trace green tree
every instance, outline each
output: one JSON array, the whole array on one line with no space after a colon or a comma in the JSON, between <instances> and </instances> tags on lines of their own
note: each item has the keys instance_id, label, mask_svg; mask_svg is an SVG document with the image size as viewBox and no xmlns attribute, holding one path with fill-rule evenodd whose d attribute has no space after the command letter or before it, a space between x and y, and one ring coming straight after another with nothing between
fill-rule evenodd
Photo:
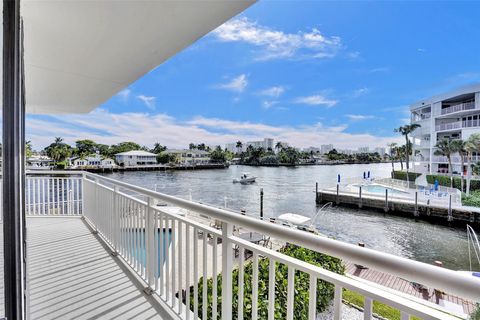
<instances>
[{"instance_id":1,"label":"green tree","mask_svg":"<svg viewBox=\"0 0 480 320\"><path fill-rule=\"evenodd\" d=\"M189 146L189 150L193 150L197 148L195 144L194 143L190 143Z\"/></svg>"},{"instance_id":2,"label":"green tree","mask_svg":"<svg viewBox=\"0 0 480 320\"><path fill-rule=\"evenodd\" d=\"M75 143L76 147L76 151L79 156L82 157L89 155L93 153L97 150L97 145L94 141L87 139L83 139L85 140L77 140Z\"/></svg>"},{"instance_id":3,"label":"green tree","mask_svg":"<svg viewBox=\"0 0 480 320\"><path fill-rule=\"evenodd\" d=\"M236 149L237 153L241 153L242 152L243 144L241 141L237 141L236 144Z\"/></svg>"},{"instance_id":4,"label":"green tree","mask_svg":"<svg viewBox=\"0 0 480 320\"><path fill-rule=\"evenodd\" d=\"M131 151L134 150L140 150L141 148L142 147L138 144L134 142L122 142L114 146L113 144L111 147L111 155L114 155L118 153Z\"/></svg>"},{"instance_id":5,"label":"green tree","mask_svg":"<svg viewBox=\"0 0 480 320\"><path fill-rule=\"evenodd\" d=\"M157 162L162 164L175 163L177 158L175 154L171 154L166 152L162 152L158 154L157 155Z\"/></svg>"},{"instance_id":6,"label":"green tree","mask_svg":"<svg viewBox=\"0 0 480 320\"><path fill-rule=\"evenodd\" d=\"M465 143L465 149L467 153L467 181L466 192L468 196L470 193L470 184L472 172L471 160L474 152L479 152L480 150L480 133L476 133L469 136Z\"/></svg>"},{"instance_id":7,"label":"green tree","mask_svg":"<svg viewBox=\"0 0 480 320\"><path fill-rule=\"evenodd\" d=\"M392 142L394 143L389 143L388 145L390 152L390 157L392 168L392 175L394 171L395 151L396 151L397 143Z\"/></svg>"},{"instance_id":8,"label":"green tree","mask_svg":"<svg viewBox=\"0 0 480 320\"><path fill-rule=\"evenodd\" d=\"M225 162L226 160L226 154L222 149L220 146L218 146L211 152L210 153L210 158L212 162L221 163Z\"/></svg>"},{"instance_id":9,"label":"green tree","mask_svg":"<svg viewBox=\"0 0 480 320\"><path fill-rule=\"evenodd\" d=\"M168 149L167 148L166 146L162 146L160 143L156 142L154 145L154 148L150 151L153 153L158 154Z\"/></svg>"},{"instance_id":10,"label":"green tree","mask_svg":"<svg viewBox=\"0 0 480 320\"><path fill-rule=\"evenodd\" d=\"M439 141L438 141L436 145L434 146L438 149L433 153L438 156L443 156L447 157L448 163L448 167L449 175L452 176L453 172L452 173L453 170L451 158L452 154L456 152L456 147L452 140L447 139L443 139ZM450 186L453 187L453 185Z\"/></svg>"},{"instance_id":11,"label":"green tree","mask_svg":"<svg viewBox=\"0 0 480 320\"><path fill-rule=\"evenodd\" d=\"M463 168L467 154L466 147L466 142L460 139L452 141L452 145L453 151L458 153L460 157L461 167L461 192L464 192L464 177L463 172L464 172Z\"/></svg>"},{"instance_id":12,"label":"green tree","mask_svg":"<svg viewBox=\"0 0 480 320\"><path fill-rule=\"evenodd\" d=\"M408 146L410 146L409 135L410 134L416 130L417 128L422 127L418 124L409 124L411 125L406 125L398 127L399 128L394 129L394 132L398 132L399 133L405 137L406 144L405 145L407 146L405 156L406 168L408 172L409 169L409 155L411 151L409 150Z\"/></svg>"},{"instance_id":13,"label":"green tree","mask_svg":"<svg viewBox=\"0 0 480 320\"><path fill-rule=\"evenodd\" d=\"M31 141L26 141L25 146L25 156L27 159L29 158L33 155L33 151L32 148ZM1 153L1 148L0 151Z\"/></svg>"},{"instance_id":14,"label":"green tree","mask_svg":"<svg viewBox=\"0 0 480 320\"><path fill-rule=\"evenodd\" d=\"M110 157L111 155L110 151L110 146L109 146L105 144L97 144L96 147L96 151L98 151L100 155L104 156L105 157Z\"/></svg>"}]
</instances>

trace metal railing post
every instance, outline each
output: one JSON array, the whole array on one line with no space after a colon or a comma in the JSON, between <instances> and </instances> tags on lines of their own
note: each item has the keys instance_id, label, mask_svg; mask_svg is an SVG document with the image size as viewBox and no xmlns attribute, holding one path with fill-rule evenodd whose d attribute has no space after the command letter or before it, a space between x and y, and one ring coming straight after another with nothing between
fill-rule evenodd
<instances>
[{"instance_id":1,"label":"metal railing post","mask_svg":"<svg viewBox=\"0 0 480 320\"><path fill-rule=\"evenodd\" d=\"M119 188L116 184L113 189L113 218L114 236L114 240L113 244L114 244L115 255L118 255L119 246L120 238L120 216L118 213L118 191Z\"/></svg>"},{"instance_id":2,"label":"metal railing post","mask_svg":"<svg viewBox=\"0 0 480 320\"><path fill-rule=\"evenodd\" d=\"M232 242L228 239L233 233L233 225L228 223L223 222L222 225L222 313L221 315L222 319L228 319L232 314L232 280L233 258L233 251Z\"/></svg>"},{"instance_id":3,"label":"metal railing post","mask_svg":"<svg viewBox=\"0 0 480 320\"><path fill-rule=\"evenodd\" d=\"M384 211L387 212L388 212L389 208L388 207L388 189L385 189L385 204Z\"/></svg>"},{"instance_id":4,"label":"metal railing post","mask_svg":"<svg viewBox=\"0 0 480 320\"><path fill-rule=\"evenodd\" d=\"M145 290L146 294L151 294L154 292L155 278L155 251L154 212L152 208L154 205L154 200L152 197L148 197L147 203L147 207L145 219L145 226L146 248L146 275L148 286Z\"/></svg>"},{"instance_id":5,"label":"metal railing post","mask_svg":"<svg viewBox=\"0 0 480 320\"><path fill-rule=\"evenodd\" d=\"M97 177L96 176L94 180L95 184L95 194L94 198L95 198L94 221L92 221L94 224L95 229L94 233L98 233L98 228L99 212L99 208L98 185L99 181Z\"/></svg>"},{"instance_id":6,"label":"metal railing post","mask_svg":"<svg viewBox=\"0 0 480 320\"><path fill-rule=\"evenodd\" d=\"M84 219L85 216L85 196L85 186L86 176L84 172L82 172L81 187L81 214Z\"/></svg>"}]
</instances>

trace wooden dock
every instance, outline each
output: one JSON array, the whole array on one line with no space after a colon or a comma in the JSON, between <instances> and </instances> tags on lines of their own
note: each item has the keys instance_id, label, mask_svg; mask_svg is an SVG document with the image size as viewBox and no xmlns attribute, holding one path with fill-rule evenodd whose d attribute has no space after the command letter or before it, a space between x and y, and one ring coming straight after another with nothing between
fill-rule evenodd
<instances>
[{"instance_id":1,"label":"wooden dock","mask_svg":"<svg viewBox=\"0 0 480 320\"><path fill-rule=\"evenodd\" d=\"M414 283L402 278L368 268L362 268L351 262L344 261L346 268L346 273L353 276L366 280L420 299L425 300L443 307L454 307L459 309L463 308L463 313L469 315L475 308L475 304L471 301L430 288L425 287L419 284Z\"/></svg>"},{"instance_id":2,"label":"wooden dock","mask_svg":"<svg viewBox=\"0 0 480 320\"><path fill-rule=\"evenodd\" d=\"M382 195L375 196L370 194L355 194L328 189L317 190L315 200L317 204L331 202L338 206L355 207L361 209L366 209L382 211L386 214L391 214L418 219L432 221L436 223L466 225L464 224L480 225L480 212L479 208L460 206L452 206L428 203L421 202L417 202L413 199L401 198L393 198Z\"/></svg>"}]
</instances>

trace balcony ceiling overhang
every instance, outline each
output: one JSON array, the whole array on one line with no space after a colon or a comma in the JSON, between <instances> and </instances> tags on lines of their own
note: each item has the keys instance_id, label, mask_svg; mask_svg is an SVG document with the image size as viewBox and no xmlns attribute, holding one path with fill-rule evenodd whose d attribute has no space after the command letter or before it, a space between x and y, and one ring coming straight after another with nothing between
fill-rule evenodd
<instances>
[{"instance_id":1,"label":"balcony ceiling overhang","mask_svg":"<svg viewBox=\"0 0 480 320\"><path fill-rule=\"evenodd\" d=\"M24 53L27 113L86 113L100 105L133 82L232 17L236 15L255 2L250 0L240 1L227 0L221 1L33 1L22 1L22 14L24 22Z\"/></svg>"}]
</instances>

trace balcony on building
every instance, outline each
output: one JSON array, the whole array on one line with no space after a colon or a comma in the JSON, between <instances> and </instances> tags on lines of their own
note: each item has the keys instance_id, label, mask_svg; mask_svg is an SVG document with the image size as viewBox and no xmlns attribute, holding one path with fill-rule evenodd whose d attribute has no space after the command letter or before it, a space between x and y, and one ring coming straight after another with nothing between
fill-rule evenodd
<instances>
[{"instance_id":1,"label":"balcony on building","mask_svg":"<svg viewBox=\"0 0 480 320\"><path fill-rule=\"evenodd\" d=\"M475 93L467 93L445 100L441 102L440 112L439 117L452 114L459 115L466 114L476 109L475 97Z\"/></svg>"}]
</instances>

